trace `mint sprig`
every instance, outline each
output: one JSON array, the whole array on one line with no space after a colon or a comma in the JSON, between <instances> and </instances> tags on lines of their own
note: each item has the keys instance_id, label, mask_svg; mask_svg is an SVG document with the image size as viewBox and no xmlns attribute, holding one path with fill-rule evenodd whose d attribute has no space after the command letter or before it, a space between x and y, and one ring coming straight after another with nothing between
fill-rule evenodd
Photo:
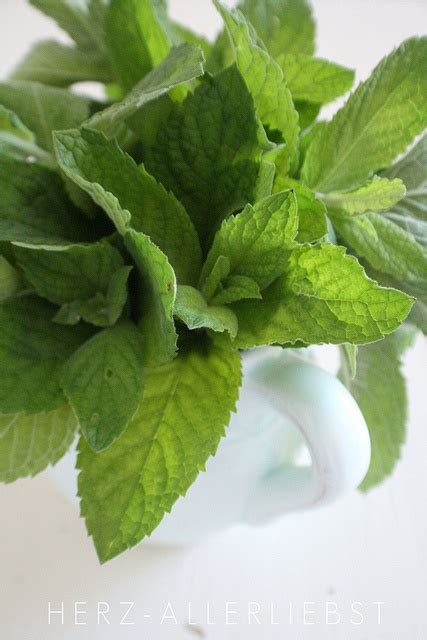
<instances>
[{"instance_id":1,"label":"mint sprig","mask_svg":"<svg viewBox=\"0 0 427 640\"><path fill-rule=\"evenodd\" d=\"M236 405L241 381L240 351L264 345L299 348L314 344L341 344L342 377L362 409L371 432L374 458L363 489L374 487L394 469L405 436L406 398L400 359L416 326L427 332L427 190L426 136L410 147L427 126L427 38L412 38L384 59L329 123L317 119L321 107L352 89L353 71L315 56L315 22L307 0L243 0L235 11L213 1L224 20L223 32L213 44L168 18L166 2L145 0L32 0L32 4L58 23L74 43L43 42L35 46L0 89L0 480L6 482L32 475L57 462L80 433L78 464L82 512L102 563L149 536L214 455ZM72 86L85 79L105 84L104 101L81 96Z\"/></svg>"},{"instance_id":2,"label":"mint sprig","mask_svg":"<svg viewBox=\"0 0 427 640\"><path fill-rule=\"evenodd\" d=\"M426 126L427 116L427 81L425 71L425 62L427 55L427 38L412 38L405 42L378 65L368 80L361 84L343 107L313 141L307 154L302 171L303 178L308 186L324 193L354 188L364 183L376 171L390 165L397 156L404 152L418 134L422 133Z\"/></svg>"}]
</instances>

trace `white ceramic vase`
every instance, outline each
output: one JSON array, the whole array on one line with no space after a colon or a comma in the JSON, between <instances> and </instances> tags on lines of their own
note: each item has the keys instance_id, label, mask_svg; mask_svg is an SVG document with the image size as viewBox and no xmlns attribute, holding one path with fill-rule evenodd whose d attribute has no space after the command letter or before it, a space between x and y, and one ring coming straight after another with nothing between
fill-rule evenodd
<instances>
[{"instance_id":1,"label":"white ceramic vase","mask_svg":"<svg viewBox=\"0 0 427 640\"><path fill-rule=\"evenodd\" d=\"M222 440L216 455L208 461L206 471L200 475L185 497L180 499L150 538L152 542L171 545L191 543L237 524L255 525L265 523L292 511L306 509L328 503L355 489L364 478L370 463L370 440L365 421L356 403L348 391L337 379L314 364L280 348L265 348L246 353L243 358L243 382L236 414L232 416L226 437ZM71 453L49 471L52 482L75 502L76 488L75 454Z\"/></svg>"}]
</instances>

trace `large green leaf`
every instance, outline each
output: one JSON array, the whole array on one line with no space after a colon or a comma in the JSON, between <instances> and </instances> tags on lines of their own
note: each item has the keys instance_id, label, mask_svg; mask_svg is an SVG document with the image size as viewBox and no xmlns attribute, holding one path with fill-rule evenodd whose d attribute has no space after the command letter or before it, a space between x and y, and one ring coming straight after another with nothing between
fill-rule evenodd
<instances>
[{"instance_id":1,"label":"large green leaf","mask_svg":"<svg viewBox=\"0 0 427 640\"><path fill-rule=\"evenodd\" d=\"M70 327L59 326L51 321L56 309L42 300L31 296L12 298L0 303L0 412L7 414L25 412L30 414L52 410L64 405L64 397L59 385L60 371L64 361L90 336L90 332L86 326Z\"/></svg>"},{"instance_id":2,"label":"large green leaf","mask_svg":"<svg viewBox=\"0 0 427 640\"><path fill-rule=\"evenodd\" d=\"M305 159L302 175L306 184L317 191L326 193L354 188L366 181L374 172L389 165L412 141L415 136L423 131L427 124L427 38L410 38L379 64L368 80L361 85L327 126L321 129L310 146Z\"/></svg>"},{"instance_id":3,"label":"large green leaf","mask_svg":"<svg viewBox=\"0 0 427 640\"><path fill-rule=\"evenodd\" d=\"M333 101L351 89L355 75L354 71L323 59L315 58L305 54L282 54L276 59L284 74L289 89L294 100L323 105Z\"/></svg>"},{"instance_id":4,"label":"large green leaf","mask_svg":"<svg viewBox=\"0 0 427 640\"><path fill-rule=\"evenodd\" d=\"M329 343L338 344L347 342L361 344L372 342L395 330L407 316L412 306L412 300L404 294L396 290L383 288L367 277L355 258L345 255L344 248L326 244L313 247L300 247L292 252L286 274L263 292L263 301L244 301L231 306L238 318L239 330L235 345L241 348L277 343L282 344L296 343L315 344Z\"/></svg>"},{"instance_id":5,"label":"large green leaf","mask_svg":"<svg viewBox=\"0 0 427 640\"><path fill-rule=\"evenodd\" d=\"M233 66L214 78L207 76L193 94L189 95L183 104L175 105L164 128L160 130L157 142L152 149L147 165L150 171L183 202L203 240L209 238L222 219L252 200L259 167L257 160L260 155L258 140L258 127L253 100L237 69Z\"/></svg>"},{"instance_id":6,"label":"large green leaf","mask_svg":"<svg viewBox=\"0 0 427 640\"><path fill-rule=\"evenodd\" d=\"M402 447L405 441L407 413L407 400L405 382L401 370L400 352L397 335L395 334L377 343L359 348L357 359L357 373L354 380L342 375L343 380L356 400L364 416L370 432L372 450L370 467L368 473L361 486L362 490L367 491L380 483L392 473L400 456Z\"/></svg>"},{"instance_id":7,"label":"large green leaf","mask_svg":"<svg viewBox=\"0 0 427 640\"><path fill-rule=\"evenodd\" d=\"M110 82L115 79L107 60L99 54L86 51L51 40L47 40L35 44L13 72L12 80L33 81L58 87L67 87L75 83L87 81Z\"/></svg>"},{"instance_id":8,"label":"large green leaf","mask_svg":"<svg viewBox=\"0 0 427 640\"><path fill-rule=\"evenodd\" d=\"M407 190L406 197L393 207L386 216L391 220L413 235L419 243L427 247L427 135L424 135L414 148L403 158L389 169L383 172L383 176L391 180L397 178L403 180Z\"/></svg>"},{"instance_id":9,"label":"large green leaf","mask_svg":"<svg viewBox=\"0 0 427 640\"><path fill-rule=\"evenodd\" d=\"M427 249L418 243L412 235L390 220L381 215L374 213L370 213L350 219L336 216L333 219L335 228L338 234L360 257L365 258L375 270L390 275L398 283L400 288L427 301Z\"/></svg>"},{"instance_id":10,"label":"large green leaf","mask_svg":"<svg viewBox=\"0 0 427 640\"><path fill-rule=\"evenodd\" d=\"M200 270L201 252L196 232L187 213L178 200L131 158L121 150L116 141L110 141L101 133L95 130L84 129L55 133L55 147L59 164L68 177L91 196L97 204L103 207L115 224L120 233L124 234L128 226L149 236L152 240L168 257L181 283L194 282Z\"/></svg>"},{"instance_id":11,"label":"large green leaf","mask_svg":"<svg viewBox=\"0 0 427 640\"><path fill-rule=\"evenodd\" d=\"M269 49L271 55L275 57L282 53L293 54L304 54L313 55L315 48L315 23L308 0L243 0L239 6L242 11L255 28L258 34Z\"/></svg>"},{"instance_id":12,"label":"large green leaf","mask_svg":"<svg viewBox=\"0 0 427 640\"><path fill-rule=\"evenodd\" d=\"M0 482L11 483L19 478L32 477L45 469L49 465L59 461L71 446L74 440L78 426L77 420L70 407L65 406L48 413L39 413L28 417L22 414L0 415Z\"/></svg>"},{"instance_id":13,"label":"large green leaf","mask_svg":"<svg viewBox=\"0 0 427 640\"><path fill-rule=\"evenodd\" d=\"M140 82L134 88L123 100L114 104L102 111L95 114L87 124L91 127L102 131L110 137L114 136L123 124L130 118L134 117L144 106L166 94L172 89L197 78L203 74L203 67L204 57L200 48L186 44L172 50L166 59Z\"/></svg>"},{"instance_id":14,"label":"large green leaf","mask_svg":"<svg viewBox=\"0 0 427 640\"><path fill-rule=\"evenodd\" d=\"M51 151L53 147L52 133L54 130L71 128L79 125L89 117L90 109L90 99L73 94L66 90L48 86L35 82L15 81L0 84L0 104L16 113L28 129L35 134L39 146L46 150Z\"/></svg>"},{"instance_id":15,"label":"large green leaf","mask_svg":"<svg viewBox=\"0 0 427 640\"><path fill-rule=\"evenodd\" d=\"M57 173L36 164L21 162L12 159L2 158L0 162L0 241L8 241L30 246L64 246L71 243L91 239L92 233L87 222L72 204Z\"/></svg>"},{"instance_id":16,"label":"large green leaf","mask_svg":"<svg viewBox=\"0 0 427 640\"><path fill-rule=\"evenodd\" d=\"M391 179L375 177L359 188L349 191L328 194L322 197L328 208L336 209L351 216L361 214L368 212L383 212L389 210L405 197L406 191L405 184L399 179Z\"/></svg>"},{"instance_id":17,"label":"large green leaf","mask_svg":"<svg viewBox=\"0 0 427 640\"><path fill-rule=\"evenodd\" d=\"M298 121L298 114L294 107L291 95L284 79L282 70L266 50L251 26L240 11L226 9L218 0L214 0L215 5L221 13L225 23L233 46L236 62L249 90L252 94L259 117L271 136L275 137L279 134L286 146L275 159L281 171L286 172L294 161L297 153L299 128Z\"/></svg>"},{"instance_id":18,"label":"large green leaf","mask_svg":"<svg viewBox=\"0 0 427 640\"><path fill-rule=\"evenodd\" d=\"M125 244L136 263L140 276L139 307L140 325L144 340L143 346L146 364L151 365L164 364L175 357L177 346L177 338L173 318L173 313L177 286L174 272L165 255L144 234L129 230L125 235Z\"/></svg>"},{"instance_id":19,"label":"large green leaf","mask_svg":"<svg viewBox=\"0 0 427 640\"><path fill-rule=\"evenodd\" d=\"M123 265L123 260L119 252L106 241L85 245L72 245L63 251L42 251L35 249L22 248L16 247L15 252L19 266L23 269L26 278L36 291L38 295L58 305L91 298L98 293L105 293L113 276Z\"/></svg>"},{"instance_id":20,"label":"large green leaf","mask_svg":"<svg viewBox=\"0 0 427 640\"><path fill-rule=\"evenodd\" d=\"M204 328L209 329L215 332L228 332L233 339L237 333L237 319L234 313L229 309L223 306L213 305L208 305L204 297L197 289L187 286L178 287L174 310L174 315L186 325L191 330Z\"/></svg>"},{"instance_id":21,"label":"large green leaf","mask_svg":"<svg viewBox=\"0 0 427 640\"><path fill-rule=\"evenodd\" d=\"M220 256L225 256L229 261L230 267L228 275L237 275L249 277L257 283L261 290L266 288L280 275L284 272L288 259L289 251L295 244L295 240L298 230L298 214L296 198L293 192L288 191L276 194L260 201L253 206L247 205L243 212L224 221L220 229L217 233L203 269L201 281L202 286L210 274Z\"/></svg>"},{"instance_id":22,"label":"large green leaf","mask_svg":"<svg viewBox=\"0 0 427 640\"><path fill-rule=\"evenodd\" d=\"M143 359L141 334L133 324L128 322L103 331L81 346L64 365L61 376L61 386L77 416L81 429L90 446L96 451L104 450L122 434L135 414L139 404L143 382Z\"/></svg>"},{"instance_id":23,"label":"large green leaf","mask_svg":"<svg viewBox=\"0 0 427 640\"><path fill-rule=\"evenodd\" d=\"M200 472L204 470L208 458L215 453L237 399L240 382L240 355L219 343L206 342L199 348L181 349L178 357L167 365L150 370L147 374L144 392L137 414L122 437L105 452L94 454L82 439L80 443L78 462L79 474L79 494L82 499L81 508L89 534L93 537L100 560L104 562L135 545L154 530L179 497L185 494Z\"/></svg>"}]
</instances>

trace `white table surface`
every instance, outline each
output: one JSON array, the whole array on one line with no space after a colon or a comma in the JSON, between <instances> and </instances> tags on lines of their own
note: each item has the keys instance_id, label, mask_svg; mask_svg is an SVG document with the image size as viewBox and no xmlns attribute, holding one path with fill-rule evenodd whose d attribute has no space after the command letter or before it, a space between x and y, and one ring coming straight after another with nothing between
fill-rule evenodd
<instances>
[{"instance_id":1,"label":"white table surface","mask_svg":"<svg viewBox=\"0 0 427 640\"><path fill-rule=\"evenodd\" d=\"M180 550L141 547L100 568L82 522L65 499L56 492L45 475L0 488L0 637L9 640L114 640L132 638L156 640L205 637L211 640L293 639L422 640L427 636L427 525L425 492L427 475L426 342L420 339L408 354L405 366L410 388L410 428L404 456L391 480L367 496L354 494L323 510L290 516L273 525L260 530L235 530L194 549ZM365 77L378 60L404 38L425 31L427 24L427 3L423 0L318 0L314 2L319 22L319 54L357 68L360 79ZM57 34L56 27L27 7L24 0L0 0L0 73L3 78L32 40ZM172 11L208 34L213 34L220 23L208 0L172 0ZM326 602L337 603L341 617L341 624L325 625ZM97 602L107 602L110 607L109 626L102 617L97 625ZM56 614L48 626L48 601L55 610L64 603L64 625ZM135 602L128 620L134 625L119 625L127 607L120 602ZM75 625L74 610L76 602L88 603L77 606L88 613L77 618L86 625ZM254 610L260 606L259 621L248 624L249 602ZM350 621L361 621L350 608L357 601L365 619L358 627ZM188 606L191 602L191 622L197 620L200 626L189 625ZM314 625L303 624L304 601L307 609L306 622L315 621ZM381 602L381 625L376 602ZM293 603L292 625L288 612Z\"/></svg>"}]
</instances>

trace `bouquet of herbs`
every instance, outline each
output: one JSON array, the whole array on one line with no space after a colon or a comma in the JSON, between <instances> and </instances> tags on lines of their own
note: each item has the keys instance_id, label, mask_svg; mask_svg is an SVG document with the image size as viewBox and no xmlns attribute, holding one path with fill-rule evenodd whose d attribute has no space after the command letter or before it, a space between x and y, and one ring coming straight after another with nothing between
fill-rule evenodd
<instances>
[{"instance_id":1,"label":"bouquet of herbs","mask_svg":"<svg viewBox=\"0 0 427 640\"><path fill-rule=\"evenodd\" d=\"M369 426L373 448L372 466L362 488L375 486L393 470L405 437L406 395L400 357L417 330L427 331L427 137L421 137L427 126L427 38L410 38L381 62L329 122L318 118L322 107L351 90L354 71L315 56L315 23L307 0L245 0L233 11L214 0L225 26L214 45L168 17L165 0L29 0L68 33L73 44L45 41L36 44L0 89L0 475L4 483L35 474L62 458L79 433L78 464L82 512L101 561L107 561L151 534L179 497L184 495L216 450L235 407L241 382L240 352L264 345L303 349L312 344L338 344L342 355L341 376L357 400ZM72 85L87 81L102 83L104 99L91 99Z\"/></svg>"}]
</instances>

